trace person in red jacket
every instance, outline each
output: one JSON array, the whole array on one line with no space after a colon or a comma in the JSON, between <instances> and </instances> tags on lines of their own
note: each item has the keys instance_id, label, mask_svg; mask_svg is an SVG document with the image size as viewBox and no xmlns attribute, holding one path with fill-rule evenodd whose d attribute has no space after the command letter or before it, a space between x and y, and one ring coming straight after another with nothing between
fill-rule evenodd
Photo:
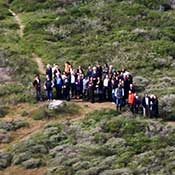
<instances>
[{"instance_id":1,"label":"person in red jacket","mask_svg":"<svg viewBox=\"0 0 175 175\"><path fill-rule=\"evenodd\" d=\"M134 102L135 96L133 92L131 91L129 91L128 100L128 104L131 111L133 114L134 110L133 111L134 107L133 109L134 106Z\"/></svg>"}]
</instances>

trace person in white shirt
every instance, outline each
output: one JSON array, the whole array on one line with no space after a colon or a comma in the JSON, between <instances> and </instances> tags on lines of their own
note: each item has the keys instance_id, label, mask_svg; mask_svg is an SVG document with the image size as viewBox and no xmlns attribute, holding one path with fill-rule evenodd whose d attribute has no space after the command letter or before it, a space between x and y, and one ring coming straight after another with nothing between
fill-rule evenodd
<instances>
[{"instance_id":1,"label":"person in white shirt","mask_svg":"<svg viewBox=\"0 0 175 175\"><path fill-rule=\"evenodd\" d=\"M70 79L71 77L70 82L71 82L70 85L71 93L71 97L74 98L76 94L76 84L75 86L76 78L76 74L75 70L72 69L71 72Z\"/></svg>"},{"instance_id":2,"label":"person in white shirt","mask_svg":"<svg viewBox=\"0 0 175 175\"><path fill-rule=\"evenodd\" d=\"M144 117L148 116L149 118L150 114L150 96L149 98L148 94L144 94L146 95L142 98L142 104L143 112L143 116L146 116Z\"/></svg>"},{"instance_id":3,"label":"person in white shirt","mask_svg":"<svg viewBox=\"0 0 175 175\"><path fill-rule=\"evenodd\" d=\"M108 75L106 75L105 79L103 81L103 99L106 100L104 101L109 100L110 96L110 91L109 87L110 83L110 80Z\"/></svg>"}]
</instances>

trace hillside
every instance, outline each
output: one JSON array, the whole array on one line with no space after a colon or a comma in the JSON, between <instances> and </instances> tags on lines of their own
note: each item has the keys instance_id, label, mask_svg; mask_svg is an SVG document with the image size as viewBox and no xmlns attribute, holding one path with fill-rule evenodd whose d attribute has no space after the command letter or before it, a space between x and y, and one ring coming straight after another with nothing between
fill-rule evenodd
<instances>
[{"instance_id":1,"label":"hillside","mask_svg":"<svg viewBox=\"0 0 175 175\"><path fill-rule=\"evenodd\" d=\"M18 174L35 175L144 175L175 175L175 169L175 141L175 135L174 122L166 122L175 120L175 4L174 0L65 0L0 0L0 175L14 175ZM47 102L36 102L33 91L32 82L34 74L39 73L43 82L46 64L53 64L57 63L62 67L67 60L75 66L81 65L86 69L89 64L106 63L112 64L118 69L126 68L132 73L137 93L142 96L145 92L156 94L159 99L160 119L149 119L139 115L134 117L126 108L123 113L115 112L115 106L110 103L97 103L93 104L76 100L72 102L67 102L57 110L49 110Z\"/></svg>"},{"instance_id":2,"label":"hillside","mask_svg":"<svg viewBox=\"0 0 175 175\"><path fill-rule=\"evenodd\" d=\"M174 30L175 12L173 8L173 1L163 0L159 1L145 0L140 1L134 0L130 1L114 0L105 1L101 0L97 1L90 0L84 1L74 0L70 1L54 0L53 1L47 0L39 1L35 0L29 1L28 0L20 1L16 0L8 1L1 0L1 37L0 41L1 45L1 67L7 66L9 69L3 69L8 75L7 80L13 80L10 84L1 86L1 97L8 95L10 100L3 100L6 98L1 98L2 104L11 102L16 103L20 102L35 101L31 97L31 82L33 74L37 72L37 67L33 55L43 61L44 64L50 63L51 64L58 63L62 66L67 59L76 66L79 65L86 66L90 63L100 62L102 64L106 62L111 63L119 69L126 68L136 76L135 81L142 93L146 90L147 92L155 94L162 98L164 109L163 114L172 113L164 103L168 97L171 101L169 105L174 106L175 100L174 95L166 96L175 93L174 87L175 83L174 74L174 63L175 48L174 39L175 35ZM20 34L21 28L8 9L14 10L12 11L17 14L22 26L22 34ZM13 82L14 80L18 82L14 89Z\"/></svg>"},{"instance_id":3,"label":"hillside","mask_svg":"<svg viewBox=\"0 0 175 175\"><path fill-rule=\"evenodd\" d=\"M103 109L93 111L91 107L87 105L82 107L85 109L80 113L77 111L69 111L67 115L75 116L75 112L84 115L83 113L89 108L90 110L83 119L73 120L69 118L69 120L62 122L58 122L64 114L64 121L66 113L61 110L55 111L57 114L57 121L47 121L47 124L43 124L43 128L29 136L16 142L12 142L7 149L0 153L0 168L9 167L0 173L3 174L1 175L21 173L34 173L40 175L64 175L68 174L85 175L117 175L124 174L129 175L144 174L157 175L162 174L173 175L175 171L174 166L174 157L175 153L174 146L175 129L160 122L141 118L132 118L132 115L125 113L126 114L121 114L112 109ZM0 127L6 129L4 124ZM24 124L20 127L27 127ZM62 114L59 118L58 114ZM31 116L32 112L28 115Z\"/></svg>"}]
</instances>

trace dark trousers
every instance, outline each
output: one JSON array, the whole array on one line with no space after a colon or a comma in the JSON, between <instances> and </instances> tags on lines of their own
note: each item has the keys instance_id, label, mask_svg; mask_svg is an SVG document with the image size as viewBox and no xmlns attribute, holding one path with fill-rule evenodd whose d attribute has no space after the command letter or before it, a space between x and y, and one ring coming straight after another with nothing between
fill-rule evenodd
<instances>
[{"instance_id":1,"label":"dark trousers","mask_svg":"<svg viewBox=\"0 0 175 175\"><path fill-rule=\"evenodd\" d=\"M57 99L61 99L62 97L62 86L60 85L56 85L56 97Z\"/></svg>"},{"instance_id":2,"label":"dark trousers","mask_svg":"<svg viewBox=\"0 0 175 175\"><path fill-rule=\"evenodd\" d=\"M71 96L74 97L75 97L76 93L76 87L75 83L71 83L70 87L71 89Z\"/></svg>"},{"instance_id":3,"label":"dark trousers","mask_svg":"<svg viewBox=\"0 0 175 175\"><path fill-rule=\"evenodd\" d=\"M46 90L47 99L50 100L54 99L53 98L53 95L52 90Z\"/></svg>"},{"instance_id":4,"label":"dark trousers","mask_svg":"<svg viewBox=\"0 0 175 175\"><path fill-rule=\"evenodd\" d=\"M134 105L133 104L129 104L129 108L132 113L134 113Z\"/></svg>"},{"instance_id":5,"label":"dark trousers","mask_svg":"<svg viewBox=\"0 0 175 175\"><path fill-rule=\"evenodd\" d=\"M70 99L70 93L69 95L70 88L69 87L65 87L64 89L63 87L63 99L69 101Z\"/></svg>"},{"instance_id":6,"label":"dark trousers","mask_svg":"<svg viewBox=\"0 0 175 175\"><path fill-rule=\"evenodd\" d=\"M35 89L35 96L37 101L41 101L42 100L41 89Z\"/></svg>"},{"instance_id":7,"label":"dark trousers","mask_svg":"<svg viewBox=\"0 0 175 175\"><path fill-rule=\"evenodd\" d=\"M134 113L137 114L138 114L139 110L139 106L138 105L134 105Z\"/></svg>"},{"instance_id":8,"label":"dark trousers","mask_svg":"<svg viewBox=\"0 0 175 175\"><path fill-rule=\"evenodd\" d=\"M89 88L89 98L92 104L93 102L94 104L94 88L90 87L92 88Z\"/></svg>"},{"instance_id":9,"label":"dark trousers","mask_svg":"<svg viewBox=\"0 0 175 175\"><path fill-rule=\"evenodd\" d=\"M108 87L103 87L103 99L106 100L108 99Z\"/></svg>"},{"instance_id":10,"label":"dark trousers","mask_svg":"<svg viewBox=\"0 0 175 175\"><path fill-rule=\"evenodd\" d=\"M102 89L97 88L97 92L98 102L102 102L102 97L103 99L102 93Z\"/></svg>"}]
</instances>

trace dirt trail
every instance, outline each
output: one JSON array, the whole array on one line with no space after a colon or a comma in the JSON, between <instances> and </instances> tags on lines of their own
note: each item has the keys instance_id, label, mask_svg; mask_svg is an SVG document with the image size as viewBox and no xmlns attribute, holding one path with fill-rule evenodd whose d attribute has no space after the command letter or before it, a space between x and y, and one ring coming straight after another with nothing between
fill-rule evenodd
<instances>
[{"instance_id":1,"label":"dirt trail","mask_svg":"<svg viewBox=\"0 0 175 175\"><path fill-rule=\"evenodd\" d=\"M82 102L81 100L79 101L73 101L76 103L80 106L81 110L81 115L68 116L64 118L63 117L61 118L55 119L55 118L47 120L41 120L37 121L32 119L30 115L26 117L25 118L21 117L21 114L24 110L29 112L30 113L35 110L39 108L48 104L47 102L41 102L34 105L28 104L20 104L16 106L12 107L11 107L10 111L13 111L2 119L3 120L7 121L20 120L26 120L29 124L30 126L26 128L22 128L16 131L11 132L11 136L13 137L13 141L11 143L7 144L0 144L0 149L5 149L9 147L9 145L12 145L20 141L26 140L39 131L44 127L44 125L51 121L60 122L67 120L71 121L75 121L83 119L86 115L88 113L98 109L98 110L107 108L108 109L115 109L115 105L113 105L110 103L94 103L94 104L87 102Z\"/></svg>"},{"instance_id":2,"label":"dirt trail","mask_svg":"<svg viewBox=\"0 0 175 175\"><path fill-rule=\"evenodd\" d=\"M10 167L2 171L0 171L0 175L24 175L22 174L29 175L43 175L47 172L47 168L43 167L35 169L27 169L17 166L13 166L11 167Z\"/></svg>"},{"instance_id":3,"label":"dirt trail","mask_svg":"<svg viewBox=\"0 0 175 175\"><path fill-rule=\"evenodd\" d=\"M21 19L18 14L13 11L14 10L9 9L9 12L14 16L15 20L19 27L19 34L20 38L23 38L24 34L25 25L23 24ZM45 72L44 63L43 65L42 59L43 58L41 58L37 55L34 53L32 54L32 58L36 63L38 67L39 72L42 74L46 73Z\"/></svg>"},{"instance_id":4,"label":"dirt trail","mask_svg":"<svg viewBox=\"0 0 175 175\"><path fill-rule=\"evenodd\" d=\"M25 27L22 23L21 19L20 18L15 12L10 9L9 10L9 11L14 17L19 27L19 34L20 38L23 38L24 34L24 31Z\"/></svg>"},{"instance_id":5,"label":"dirt trail","mask_svg":"<svg viewBox=\"0 0 175 175\"><path fill-rule=\"evenodd\" d=\"M42 58L41 58L37 55L34 53L32 55L34 61L37 63L38 69L41 74L45 74L45 67L42 61Z\"/></svg>"}]
</instances>

